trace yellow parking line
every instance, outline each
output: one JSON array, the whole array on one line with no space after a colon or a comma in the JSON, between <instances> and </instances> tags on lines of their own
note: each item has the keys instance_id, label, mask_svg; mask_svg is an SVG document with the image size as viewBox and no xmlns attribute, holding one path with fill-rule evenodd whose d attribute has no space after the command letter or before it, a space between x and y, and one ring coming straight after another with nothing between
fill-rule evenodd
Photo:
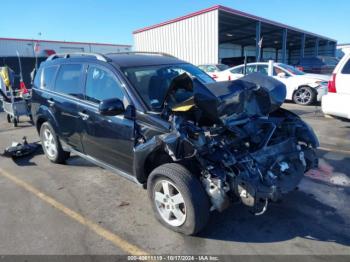
<instances>
[{"instance_id":1,"label":"yellow parking line","mask_svg":"<svg viewBox=\"0 0 350 262\"><path fill-rule=\"evenodd\" d=\"M74 220L83 225L87 227L98 235L111 242L117 247L121 249L127 253L134 255L148 255L146 251L143 250L123 239L117 235L111 232L90 220L84 217L78 213L65 206L61 203L51 197L40 191L31 185L20 179L10 174L2 169L0 169L0 175L10 180L20 187L33 194L48 204L52 206Z\"/></svg>"},{"instance_id":2,"label":"yellow parking line","mask_svg":"<svg viewBox=\"0 0 350 262\"><path fill-rule=\"evenodd\" d=\"M319 150L334 152L348 154L350 154L350 151L338 149L334 149L325 147L318 147Z\"/></svg>"}]
</instances>

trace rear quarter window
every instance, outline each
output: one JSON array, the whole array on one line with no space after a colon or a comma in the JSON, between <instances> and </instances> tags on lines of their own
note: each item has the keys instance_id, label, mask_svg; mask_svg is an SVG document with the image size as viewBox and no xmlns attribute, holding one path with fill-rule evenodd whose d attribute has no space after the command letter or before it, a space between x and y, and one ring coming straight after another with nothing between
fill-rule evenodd
<instances>
[{"instance_id":1,"label":"rear quarter window","mask_svg":"<svg viewBox=\"0 0 350 262\"><path fill-rule=\"evenodd\" d=\"M41 88L42 78L42 68L40 68L35 75L34 81L33 84L35 88Z\"/></svg>"},{"instance_id":2,"label":"rear quarter window","mask_svg":"<svg viewBox=\"0 0 350 262\"><path fill-rule=\"evenodd\" d=\"M55 91L61 93L73 96L82 99L84 98L84 92L82 82L82 70L83 66L80 64L64 64L66 65L61 65L57 74L55 85Z\"/></svg>"},{"instance_id":3,"label":"rear quarter window","mask_svg":"<svg viewBox=\"0 0 350 262\"><path fill-rule=\"evenodd\" d=\"M243 74L243 67L237 67L239 68L235 68L229 71L232 73L235 74Z\"/></svg>"},{"instance_id":4,"label":"rear quarter window","mask_svg":"<svg viewBox=\"0 0 350 262\"><path fill-rule=\"evenodd\" d=\"M42 73L42 79L40 87L42 89L53 90L54 79L58 68L58 66L49 66L51 67L47 67L43 68Z\"/></svg>"},{"instance_id":5,"label":"rear quarter window","mask_svg":"<svg viewBox=\"0 0 350 262\"><path fill-rule=\"evenodd\" d=\"M342 74L350 74L350 58L344 66L342 70Z\"/></svg>"}]
</instances>

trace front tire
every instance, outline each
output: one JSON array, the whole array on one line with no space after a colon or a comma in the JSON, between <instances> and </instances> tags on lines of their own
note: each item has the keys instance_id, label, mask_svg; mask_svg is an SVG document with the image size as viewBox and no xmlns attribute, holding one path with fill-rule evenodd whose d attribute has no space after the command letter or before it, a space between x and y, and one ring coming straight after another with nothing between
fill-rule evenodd
<instances>
[{"instance_id":1,"label":"front tire","mask_svg":"<svg viewBox=\"0 0 350 262\"><path fill-rule=\"evenodd\" d=\"M19 126L18 125L19 120L17 116L16 118L14 115L13 120L13 126L15 127Z\"/></svg>"},{"instance_id":2,"label":"front tire","mask_svg":"<svg viewBox=\"0 0 350 262\"><path fill-rule=\"evenodd\" d=\"M316 99L316 94L315 90L310 87L306 86L303 86L294 92L293 96L293 100L296 104L303 105L310 105L314 103Z\"/></svg>"},{"instance_id":3,"label":"front tire","mask_svg":"<svg viewBox=\"0 0 350 262\"><path fill-rule=\"evenodd\" d=\"M52 126L47 122L46 122L44 123L43 123L40 129L40 136L41 142L44 152L46 156L51 162L59 164L64 163L66 160L70 155L70 153L63 150L58 138Z\"/></svg>"},{"instance_id":4,"label":"front tire","mask_svg":"<svg viewBox=\"0 0 350 262\"><path fill-rule=\"evenodd\" d=\"M210 201L200 181L184 167L182 165L174 163L169 163L158 167L150 174L147 185L149 198L156 217L164 226L174 231L189 235L194 235L204 228L209 219Z\"/></svg>"}]
</instances>

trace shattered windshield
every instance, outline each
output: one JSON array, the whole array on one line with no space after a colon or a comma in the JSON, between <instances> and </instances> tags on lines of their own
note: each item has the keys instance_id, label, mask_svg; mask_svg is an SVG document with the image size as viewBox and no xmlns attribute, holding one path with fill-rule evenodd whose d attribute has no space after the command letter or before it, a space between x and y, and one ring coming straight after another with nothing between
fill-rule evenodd
<instances>
[{"instance_id":1,"label":"shattered windshield","mask_svg":"<svg viewBox=\"0 0 350 262\"><path fill-rule=\"evenodd\" d=\"M190 64L177 64L173 65L162 65L138 67L130 67L122 69L124 74L133 85L149 108L156 111L161 111L160 106L164 100L172 80L176 77L184 73L188 74L192 77L197 79L204 84L214 83L215 81L208 75L198 68ZM174 99L179 103L189 98L192 94L192 92L183 90L179 90L175 95Z\"/></svg>"}]
</instances>

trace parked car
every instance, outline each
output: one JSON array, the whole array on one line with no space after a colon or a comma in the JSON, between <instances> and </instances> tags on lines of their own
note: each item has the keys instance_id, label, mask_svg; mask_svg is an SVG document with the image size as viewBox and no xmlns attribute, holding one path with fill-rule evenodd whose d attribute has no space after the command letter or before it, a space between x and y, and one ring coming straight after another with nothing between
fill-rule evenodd
<instances>
[{"instance_id":1,"label":"parked car","mask_svg":"<svg viewBox=\"0 0 350 262\"><path fill-rule=\"evenodd\" d=\"M229 66L222 64L207 64L203 65L199 65L198 67L209 75L214 79L218 78L217 77L217 73L225 70L229 68Z\"/></svg>"},{"instance_id":2,"label":"parked car","mask_svg":"<svg viewBox=\"0 0 350 262\"><path fill-rule=\"evenodd\" d=\"M296 115L280 107L286 94L285 84L268 77L253 74L235 82L218 83L197 67L173 57L159 55L119 54L106 55L94 54L74 55L70 54L50 56L40 67L34 81L32 104L33 117L46 157L54 163L63 163L73 153L147 188L150 201L156 217L161 223L172 230L186 234L196 234L207 224L210 210L223 210L232 202L240 200L256 214L264 213L270 201L277 201L282 195L295 189L305 172L318 165L314 150L318 145L318 140L311 128Z\"/></svg>"},{"instance_id":3,"label":"parked car","mask_svg":"<svg viewBox=\"0 0 350 262\"><path fill-rule=\"evenodd\" d=\"M350 53L347 53L342 59L337 66L334 71L331 79L328 84L328 94L322 97L322 110L325 114L332 115L345 118L350 119Z\"/></svg>"},{"instance_id":4,"label":"parked car","mask_svg":"<svg viewBox=\"0 0 350 262\"><path fill-rule=\"evenodd\" d=\"M233 57L223 58L221 59L221 63L230 66L228 67L232 67L240 65L245 63L245 58L247 62L247 63L251 63L256 62L256 57L254 56L250 56L244 57L246 56L243 56L239 57Z\"/></svg>"},{"instance_id":5,"label":"parked car","mask_svg":"<svg viewBox=\"0 0 350 262\"><path fill-rule=\"evenodd\" d=\"M286 99L291 100L298 104L305 105L310 105L317 101L321 101L322 96L327 93L327 85L330 78L329 76L313 74L307 74L289 65L281 63L274 63L272 72L274 78L284 83L287 88L287 94ZM218 74L217 81L228 81L238 79L244 76L244 65L240 65L223 71ZM257 63L248 63L246 69L246 74L257 72L268 75L268 70L269 63L263 62Z\"/></svg>"},{"instance_id":6,"label":"parked car","mask_svg":"<svg viewBox=\"0 0 350 262\"><path fill-rule=\"evenodd\" d=\"M306 57L300 60L296 65L297 68L302 71L307 73L322 74L330 75L333 71L334 69L337 65L339 61L338 59L334 57L322 56L319 56L315 57Z\"/></svg>"}]
</instances>

